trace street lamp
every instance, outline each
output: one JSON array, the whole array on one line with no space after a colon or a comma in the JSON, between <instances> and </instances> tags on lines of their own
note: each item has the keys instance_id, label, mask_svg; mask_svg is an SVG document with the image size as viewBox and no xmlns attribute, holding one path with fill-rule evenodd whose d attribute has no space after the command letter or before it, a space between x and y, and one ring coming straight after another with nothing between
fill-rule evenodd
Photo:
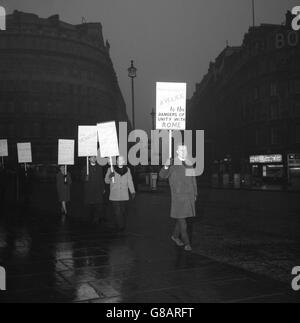
<instances>
[{"instance_id":1,"label":"street lamp","mask_svg":"<svg viewBox=\"0 0 300 323\"><path fill-rule=\"evenodd\" d=\"M134 62L135 61L131 60L131 65L128 69L128 75L130 79L131 77L132 94L132 119L133 129L135 129L135 110L134 93L134 78L136 78L137 74L137 70L134 66Z\"/></svg>"},{"instance_id":2,"label":"street lamp","mask_svg":"<svg viewBox=\"0 0 300 323\"><path fill-rule=\"evenodd\" d=\"M150 115L151 115L152 119L152 130L155 130L155 120L156 114L154 109L152 109L152 111Z\"/></svg>"}]
</instances>

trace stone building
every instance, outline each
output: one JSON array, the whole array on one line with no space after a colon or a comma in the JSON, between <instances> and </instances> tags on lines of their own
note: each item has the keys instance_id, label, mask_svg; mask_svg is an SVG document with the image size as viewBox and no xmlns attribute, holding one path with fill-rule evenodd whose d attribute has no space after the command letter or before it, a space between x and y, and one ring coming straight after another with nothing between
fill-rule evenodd
<instances>
[{"instance_id":1,"label":"stone building","mask_svg":"<svg viewBox=\"0 0 300 323\"><path fill-rule=\"evenodd\" d=\"M34 14L16 11L12 14L7 16L7 31L0 31L0 138L8 138L10 160L16 161L16 143L31 141L33 151L33 163L51 164L57 162L57 139L77 139L77 125L88 125L110 120L127 121L126 108L110 56L108 42L104 43L102 32L102 27L100 23L85 23L74 25L61 21L58 15L43 19Z\"/></svg>"},{"instance_id":2,"label":"stone building","mask_svg":"<svg viewBox=\"0 0 300 323\"><path fill-rule=\"evenodd\" d=\"M281 25L262 24L256 27L251 27L245 37L242 45L237 47L226 47L214 62L210 64L209 70L200 83L196 85L196 90L189 104L189 126L193 129L204 129L206 138L206 173L209 177L212 173L231 174L237 173L250 174L254 177L263 180L270 181L291 182L300 178L300 71L300 33L292 30L291 25L292 15L288 12L286 16L286 23Z\"/></svg>"}]
</instances>

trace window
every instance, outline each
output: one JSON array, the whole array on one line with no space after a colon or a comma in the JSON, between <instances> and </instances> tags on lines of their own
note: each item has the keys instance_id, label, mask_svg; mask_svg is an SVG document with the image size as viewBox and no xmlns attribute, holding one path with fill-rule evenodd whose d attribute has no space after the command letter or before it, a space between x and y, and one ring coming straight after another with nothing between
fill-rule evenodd
<instances>
[{"instance_id":1,"label":"window","mask_svg":"<svg viewBox=\"0 0 300 323\"><path fill-rule=\"evenodd\" d=\"M258 100L259 98L259 89L260 88L256 87L254 89L254 100Z\"/></svg>"},{"instance_id":2,"label":"window","mask_svg":"<svg viewBox=\"0 0 300 323\"><path fill-rule=\"evenodd\" d=\"M275 104L271 104L270 109L270 119L273 120L278 119L280 114L279 109L279 107L277 103L273 103Z\"/></svg>"},{"instance_id":3,"label":"window","mask_svg":"<svg viewBox=\"0 0 300 323\"><path fill-rule=\"evenodd\" d=\"M272 145L276 145L280 144L281 140L280 132L278 128L272 128L271 131L271 143Z\"/></svg>"},{"instance_id":4,"label":"window","mask_svg":"<svg viewBox=\"0 0 300 323\"><path fill-rule=\"evenodd\" d=\"M296 117L300 117L300 103L296 102L295 102L293 106L293 116Z\"/></svg>"},{"instance_id":5,"label":"window","mask_svg":"<svg viewBox=\"0 0 300 323\"><path fill-rule=\"evenodd\" d=\"M257 129L255 132L255 145L258 146L259 146L260 142L260 131Z\"/></svg>"},{"instance_id":6,"label":"window","mask_svg":"<svg viewBox=\"0 0 300 323\"><path fill-rule=\"evenodd\" d=\"M300 125L299 123L296 127L296 143L300 143Z\"/></svg>"},{"instance_id":7,"label":"window","mask_svg":"<svg viewBox=\"0 0 300 323\"><path fill-rule=\"evenodd\" d=\"M270 86L270 95L273 96L277 96L277 84L273 82L272 82Z\"/></svg>"},{"instance_id":8,"label":"window","mask_svg":"<svg viewBox=\"0 0 300 323\"><path fill-rule=\"evenodd\" d=\"M7 104L7 112L10 113L14 113L15 111L15 105L13 101L9 102Z\"/></svg>"},{"instance_id":9,"label":"window","mask_svg":"<svg viewBox=\"0 0 300 323\"><path fill-rule=\"evenodd\" d=\"M33 126L33 136L36 138L40 137L40 124L36 122L35 122Z\"/></svg>"},{"instance_id":10,"label":"window","mask_svg":"<svg viewBox=\"0 0 300 323\"><path fill-rule=\"evenodd\" d=\"M25 138L29 138L30 136L30 131L31 127L27 124L24 124L23 127L23 135Z\"/></svg>"},{"instance_id":11,"label":"window","mask_svg":"<svg viewBox=\"0 0 300 323\"><path fill-rule=\"evenodd\" d=\"M300 80L295 80L293 83L293 87L294 93L300 93Z\"/></svg>"},{"instance_id":12,"label":"window","mask_svg":"<svg viewBox=\"0 0 300 323\"><path fill-rule=\"evenodd\" d=\"M9 130L8 132L9 138L14 138L15 136L15 129L14 124L9 124L8 128Z\"/></svg>"}]
</instances>

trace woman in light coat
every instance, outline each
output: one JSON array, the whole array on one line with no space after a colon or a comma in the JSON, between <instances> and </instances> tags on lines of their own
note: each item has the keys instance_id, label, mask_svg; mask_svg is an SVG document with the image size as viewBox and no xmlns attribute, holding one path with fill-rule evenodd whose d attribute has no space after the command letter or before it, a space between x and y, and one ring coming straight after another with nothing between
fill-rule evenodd
<instances>
[{"instance_id":1,"label":"woman in light coat","mask_svg":"<svg viewBox=\"0 0 300 323\"><path fill-rule=\"evenodd\" d=\"M105 182L110 185L110 196L109 198L112 203L114 213L116 218L117 226L119 231L125 231L127 209L129 198L130 200L129 191L132 195L132 198L135 199L135 190L130 169L125 165L125 160L123 156L119 156L117 160L117 166L115 167L113 172L109 168L105 178Z\"/></svg>"}]
</instances>

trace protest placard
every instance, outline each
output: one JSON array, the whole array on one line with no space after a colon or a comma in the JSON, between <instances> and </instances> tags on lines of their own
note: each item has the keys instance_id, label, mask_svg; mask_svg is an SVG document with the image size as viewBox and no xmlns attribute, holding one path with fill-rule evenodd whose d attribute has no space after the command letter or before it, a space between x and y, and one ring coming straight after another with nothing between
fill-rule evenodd
<instances>
[{"instance_id":1,"label":"protest placard","mask_svg":"<svg viewBox=\"0 0 300 323\"><path fill-rule=\"evenodd\" d=\"M32 163L32 156L31 143L17 143L18 161L20 163Z\"/></svg>"},{"instance_id":2,"label":"protest placard","mask_svg":"<svg viewBox=\"0 0 300 323\"><path fill-rule=\"evenodd\" d=\"M78 129L78 156L81 157L97 156L98 151L97 146L97 139L98 141L97 134L97 126L79 126Z\"/></svg>"},{"instance_id":3,"label":"protest placard","mask_svg":"<svg viewBox=\"0 0 300 323\"><path fill-rule=\"evenodd\" d=\"M156 87L156 130L186 130L186 83L177 83L161 82L157 82Z\"/></svg>"},{"instance_id":4,"label":"protest placard","mask_svg":"<svg viewBox=\"0 0 300 323\"><path fill-rule=\"evenodd\" d=\"M8 143L6 139L1 139L0 142L0 157L8 157Z\"/></svg>"},{"instance_id":5,"label":"protest placard","mask_svg":"<svg viewBox=\"0 0 300 323\"><path fill-rule=\"evenodd\" d=\"M112 157L119 156L119 149L116 125L114 121L112 122L101 123L97 125L98 135L100 146L100 153L101 157Z\"/></svg>"},{"instance_id":6,"label":"protest placard","mask_svg":"<svg viewBox=\"0 0 300 323\"><path fill-rule=\"evenodd\" d=\"M73 140L68 140L60 139L58 142L58 165L74 165L74 153L75 141Z\"/></svg>"},{"instance_id":7,"label":"protest placard","mask_svg":"<svg viewBox=\"0 0 300 323\"><path fill-rule=\"evenodd\" d=\"M100 144L100 154L102 158L107 157L111 158L110 159L110 163L111 171L114 172L113 166L113 162L112 157L119 156L119 149L116 125L114 121L112 122L101 123L97 125L99 142ZM114 177L112 180L114 184Z\"/></svg>"}]
</instances>

